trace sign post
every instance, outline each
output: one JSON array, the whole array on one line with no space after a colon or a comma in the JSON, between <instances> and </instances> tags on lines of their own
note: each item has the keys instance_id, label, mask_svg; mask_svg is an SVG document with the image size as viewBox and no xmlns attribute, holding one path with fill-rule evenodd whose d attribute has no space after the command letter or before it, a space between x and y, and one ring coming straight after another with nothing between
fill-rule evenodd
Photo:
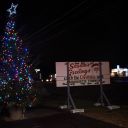
<instances>
[{"instance_id":1,"label":"sign post","mask_svg":"<svg viewBox=\"0 0 128 128\"><path fill-rule=\"evenodd\" d=\"M84 109L80 109L76 108L76 106L73 99L71 95L70 88L70 83L69 70L69 62L67 62L65 63L67 70L67 78L66 76L67 84L67 105L66 105L59 107L63 109L66 108L69 110L71 111L69 112L75 113L79 113L84 112Z\"/></svg>"},{"instance_id":2,"label":"sign post","mask_svg":"<svg viewBox=\"0 0 128 128\"><path fill-rule=\"evenodd\" d=\"M73 109L77 109L76 108L75 104L71 95L70 89L70 85L68 84L70 84L69 71L69 62L67 62L67 100L68 104L67 102L67 108L70 109L72 104Z\"/></svg>"},{"instance_id":3,"label":"sign post","mask_svg":"<svg viewBox=\"0 0 128 128\"><path fill-rule=\"evenodd\" d=\"M105 106L104 99L106 101L108 109L111 109L109 110L120 108L120 107L115 105L111 105L108 99L103 90L103 83L102 78L103 80L102 68L102 64L103 63L99 62L99 75L100 89L100 96L97 103L95 103L95 106L101 106L99 105L104 106ZM100 102L99 103L99 101L100 101Z\"/></svg>"},{"instance_id":4,"label":"sign post","mask_svg":"<svg viewBox=\"0 0 128 128\"><path fill-rule=\"evenodd\" d=\"M99 76L100 90L100 98L97 100L100 100L101 103L97 103L97 105L100 104L98 105L104 106L104 99L105 99L109 107L110 106L111 106L109 101L103 90L103 86L102 82L103 84L102 78L103 80L102 69L102 64L103 63L99 62Z\"/></svg>"}]
</instances>

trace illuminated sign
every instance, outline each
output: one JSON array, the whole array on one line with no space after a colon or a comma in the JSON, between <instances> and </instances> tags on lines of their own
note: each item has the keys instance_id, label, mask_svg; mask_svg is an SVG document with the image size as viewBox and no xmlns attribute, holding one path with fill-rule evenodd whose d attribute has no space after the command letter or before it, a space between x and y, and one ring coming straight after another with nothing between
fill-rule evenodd
<instances>
[{"instance_id":1,"label":"illuminated sign","mask_svg":"<svg viewBox=\"0 0 128 128\"><path fill-rule=\"evenodd\" d=\"M65 62L56 62L56 82L58 87L68 86L67 85L67 73L69 76L69 85L72 86L76 86L93 85L98 85L100 84L99 79L100 81L100 63L98 62L69 62L68 73L67 72L67 63ZM109 66L109 62L101 62L102 77L102 81L103 83L101 84L110 84L110 75Z\"/></svg>"}]
</instances>

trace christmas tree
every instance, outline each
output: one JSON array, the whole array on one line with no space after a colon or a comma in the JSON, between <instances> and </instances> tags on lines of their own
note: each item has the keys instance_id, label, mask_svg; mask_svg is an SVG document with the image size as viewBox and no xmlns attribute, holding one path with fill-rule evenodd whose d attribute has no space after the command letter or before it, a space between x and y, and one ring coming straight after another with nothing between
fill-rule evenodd
<instances>
[{"instance_id":1,"label":"christmas tree","mask_svg":"<svg viewBox=\"0 0 128 128\"><path fill-rule=\"evenodd\" d=\"M1 72L2 74L0 76L0 102L2 103L6 102L7 103L13 103L17 104L26 105L28 102L32 94L32 84L31 69L31 65L29 61L29 52L27 48L23 45L23 42L18 35L18 34L15 30L15 21L16 9L18 5L14 5L12 2L11 8L7 10L9 13L9 19L6 25L5 30L4 37L3 35L2 41L1 52L2 50L1 61Z\"/></svg>"}]
</instances>

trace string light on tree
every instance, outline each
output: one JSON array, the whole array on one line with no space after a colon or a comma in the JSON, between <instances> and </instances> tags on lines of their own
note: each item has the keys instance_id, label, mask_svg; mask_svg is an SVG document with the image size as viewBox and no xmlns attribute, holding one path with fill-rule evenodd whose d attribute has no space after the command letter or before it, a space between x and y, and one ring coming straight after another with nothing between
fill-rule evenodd
<instances>
[{"instance_id":1,"label":"string light on tree","mask_svg":"<svg viewBox=\"0 0 128 128\"><path fill-rule=\"evenodd\" d=\"M23 104L27 103L27 102L29 95L32 95L32 82L33 80L31 74L31 68L29 60L29 52L28 50L23 43L22 39L18 36L18 34L15 30L16 25L15 24L15 19L14 14L16 14L16 9L18 5L19 4L15 5L12 3L10 8L7 10L9 13L9 19L6 25L4 35L2 39L2 55L1 59L2 65L1 71L3 75L3 77L0 81L0 90L1 90L0 95L0 101L13 102Z\"/></svg>"}]
</instances>

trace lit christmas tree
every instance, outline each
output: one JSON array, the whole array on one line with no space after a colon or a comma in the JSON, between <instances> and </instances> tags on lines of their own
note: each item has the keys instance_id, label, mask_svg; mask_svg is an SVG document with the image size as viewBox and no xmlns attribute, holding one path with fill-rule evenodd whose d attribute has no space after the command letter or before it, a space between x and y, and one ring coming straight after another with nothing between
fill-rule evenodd
<instances>
[{"instance_id":1,"label":"lit christmas tree","mask_svg":"<svg viewBox=\"0 0 128 128\"><path fill-rule=\"evenodd\" d=\"M5 33L3 38L2 39L2 54L1 61L2 63L1 68L1 72L2 74L0 78L0 102L2 103L6 102L7 103L13 103L17 104L26 105L28 102L32 94L32 79L30 71L31 67L31 64L29 64L29 53L27 48L24 48L23 42L18 35L15 30L15 19L16 9L18 5L14 5L12 2L11 8L7 10L9 13L9 20L6 25L5 29Z\"/></svg>"}]
</instances>

